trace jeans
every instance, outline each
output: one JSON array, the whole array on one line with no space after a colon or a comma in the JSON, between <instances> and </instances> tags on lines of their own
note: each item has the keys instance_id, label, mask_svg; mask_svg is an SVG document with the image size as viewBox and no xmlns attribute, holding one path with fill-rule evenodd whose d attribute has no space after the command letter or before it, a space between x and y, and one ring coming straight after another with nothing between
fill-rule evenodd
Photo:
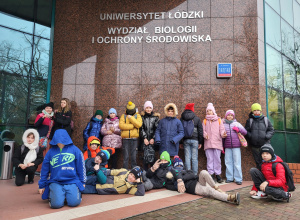
<instances>
[{"instance_id":1,"label":"jeans","mask_svg":"<svg viewBox=\"0 0 300 220\"><path fill-rule=\"evenodd\" d=\"M184 150L185 158L185 169L187 170L191 170L191 161L192 163L192 170L196 176L198 173L198 140L188 139L187 139L183 141Z\"/></svg>"},{"instance_id":2,"label":"jeans","mask_svg":"<svg viewBox=\"0 0 300 220\"><path fill-rule=\"evenodd\" d=\"M238 182L242 182L242 178L241 159L241 152L240 148L225 148L225 156L226 174L226 179L230 181L236 180L234 181Z\"/></svg>"},{"instance_id":3,"label":"jeans","mask_svg":"<svg viewBox=\"0 0 300 220\"><path fill-rule=\"evenodd\" d=\"M131 159L131 164L132 168L136 166L137 166L136 159L136 149L138 146L138 139L133 139L134 138L130 139L125 139L121 140L123 141L123 168L129 169L128 168L130 167L128 166L129 160L129 154Z\"/></svg>"},{"instance_id":4,"label":"jeans","mask_svg":"<svg viewBox=\"0 0 300 220\"><path fill-rule=\"evenodd\" d=\"M81 203L82 197L81 199L81 194L76 184L69 184L63 185L55 183L51 183L49 186L50 191L49 198L49 203L51 208L57 209L63 207L66 199L68 206L73 207L77 206Z\"/></svg>"}]
</instances>

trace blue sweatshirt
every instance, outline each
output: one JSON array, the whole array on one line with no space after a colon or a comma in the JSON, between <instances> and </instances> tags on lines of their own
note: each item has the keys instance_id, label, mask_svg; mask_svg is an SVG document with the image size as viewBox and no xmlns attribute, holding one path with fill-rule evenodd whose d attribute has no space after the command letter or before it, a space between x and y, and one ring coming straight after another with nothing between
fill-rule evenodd
<instances>
[{"instance_id":1,"label":"blue sweatshirt","mask_svg":"<svg viewBox=\"0 0 300 220\"><path fill-rule=\"evenodd\" d=\"M66 130L62 129L58 129L55 133L50 143L51 147L47 153L44 159L41 172L41 177L39 183L39 188L41 189L45 188L45 192L42 196L43 199L48 199L49 195L49 184L53 183L57 183L62 185L69 184L76 184L80 191L84 191L84 185L86 181L86 173L84 160L82 152L74 145L71 139ZM59 143L66 145L61 149L56 145ZM48 178L50 173L50 178Z\"/></svg>"}]
</instances>

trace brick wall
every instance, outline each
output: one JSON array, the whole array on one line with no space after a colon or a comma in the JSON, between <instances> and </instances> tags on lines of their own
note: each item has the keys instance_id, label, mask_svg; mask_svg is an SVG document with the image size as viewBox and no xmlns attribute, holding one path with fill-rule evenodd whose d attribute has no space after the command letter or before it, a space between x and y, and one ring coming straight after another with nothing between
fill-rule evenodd
<instances>
[{"instance_id":1,"label":"brick wall","mask_svg":"<svg viewBox=\"0 0 300 220\"><path fill-rule=\"evenodd\" d=\"M288 163L289 168L290 168L294 175L293 178L294 178L294 182L296 183L300 183L300 163Z\"/></svg>"}]
</instances>

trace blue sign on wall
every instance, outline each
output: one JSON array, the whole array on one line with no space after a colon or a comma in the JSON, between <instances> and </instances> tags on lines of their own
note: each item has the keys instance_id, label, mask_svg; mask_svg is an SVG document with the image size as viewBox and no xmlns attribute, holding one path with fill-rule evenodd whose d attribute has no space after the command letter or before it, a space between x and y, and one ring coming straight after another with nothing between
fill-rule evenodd
<instances>
[{"instance_id":1,"label":"blue sign on wall","mask_svg":"<svg viewBox=\"0 0 300 220\"><path fill-rule=\"evenodd\" d=\"M219 63L217 66L217 77L224 78L232 77L232 64L230 63Z\"/></svg>"}]
</instances>

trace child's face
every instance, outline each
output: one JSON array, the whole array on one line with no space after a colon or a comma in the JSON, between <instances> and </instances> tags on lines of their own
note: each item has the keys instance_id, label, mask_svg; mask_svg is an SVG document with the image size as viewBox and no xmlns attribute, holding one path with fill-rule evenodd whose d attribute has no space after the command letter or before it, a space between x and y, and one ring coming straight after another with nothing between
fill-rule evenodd
<instances>
[{"instance_id":1,"label":"child's face","mask_svg":"<svg viewBox=\"0 0 300 220\"><path fill-rule=\"evenodd\" d=\"M167 116L172 117L174 116L174 110L173 109L169 109L167 113Z\"/></svg>"},{"instance_id":2,"label":"child's face","mask_svg":"<svg viewBox=\"0 0 300 220\"><path fill-rule=\"evenodd\" d=\"M145 112L149 114L152 112L152 108L150 107L146 107Z\"/></svg>"},{"instance_id":3,"label":"child's face","mask_svg":"<svg viewBox=\"0 0 300 220\"><path fill-rule=\"evenodd\" d=\"M262 159L265 161L270 161L272 159L272 155L271 154L267 152L263 152L262 155Z\"/></svg>"},{"instance_id":4,"label":"child's face","mask_svg":"<svg viewBox=\"0 0 300 220\"><path fill-rule=\"evenodd\" d=\"M32 144L34 141L35 140L34 135L30 134L32 135L27 136L27 142L28 144Z\"/></svg>"},{"instance_id":5,"label":"child's face","mask_svg":"<svg viewBox=\"0 0 300 220\"><path fill-rule=\"evenodd\" d=\"M90 146L92 150L96 150L98 147L98 145L96 144L91 144Z\"/></svg>"},{"instance_id":6,"label":"child's face","mask_svg":"<svg viewBox=\"0 0 300 220\"><path fill-rule=\"evenodd\" d=\"M96 118L100 120L102 119L102 116L100 115L96 115Z\"/></svg>"},{"instance_id":7,"label":"child's face","mask_svg":"<svg viewBox=\"0 0 300 220\"><path fill-rule=\"evenodd\" d=\"M260 116L261 115L261 111L259 110L254 110L253 113L255 116Z\"/></svg>"},{"instance_id":8,"label":"child's face","mask_svg":"<svg viewBox=\"0 0 300 220\"><path fill-rule=\"evenodd\" d=\"M169 161L163 159L159 161L162 163L169 163Z\"/></svg>"},{"instance_id":9,"label":"child's face","mask_svg":"<svg viewBox=\"0 0 300 220\"><path fill-rule=\"evenodd\" d=\"M136 180L136 179L133 173L129 173L128 177L127 178L128 182L135 182Z\"/></svg>"},{"instance_id":10,"label":"child's face","mask_svg":"<svg viewBox=\"0 0 300 220\"><path fill-rule=\"evenodd\" d=\"M51 114L53 110L50 106L47 106L45 109L45 111L49 114Z\"/></svg>"},{"instance_id":11,"label":"child's face","mask_svg":"<svg viewBox=\"0 0 300 220\"><path fill-rule=\"evenodd\" d=\"M234 118L232 114L228 114L226 118L226 119L230 121L234 119L232 118Z\"/></svg>"},{"instance_id":12,"label":"child's face","mask_svg":"<svg viewBox=\"0 0 300 220\"><path fill-rule=\"evenodd\" d=\"M116 116L116 114L114 113L110 113L109 115L111 119L115 118Z\"/></svg>"},{"instance_id":13,"label":"child's face","mask_svg":"<svg viewBox=\"0 0 300 220\"><path fill-rule=\"evenodd\" d=\"M65 108L67 104L65 100L61 100L61 108Z\"/></svg>"},{"instance_id":14,"label":"child's face","mask_svg":"<svg viewBox=\"0 0 300 220\"><path fill-rule=\"evenodd\" d=\"M211 110L207 110L207 115L213 115L213 111Z\"/></svg>"},{"instance_id":15,"label":"child's face","mask_svg":"<svg viewBox=\"0 0 300 220\"><path fill-rule=\"evenodd\" d=\"M100 156L96 156L94 161L96 164L100 164L102 161L101 157Z\"/></svg>"}]
</instances>

